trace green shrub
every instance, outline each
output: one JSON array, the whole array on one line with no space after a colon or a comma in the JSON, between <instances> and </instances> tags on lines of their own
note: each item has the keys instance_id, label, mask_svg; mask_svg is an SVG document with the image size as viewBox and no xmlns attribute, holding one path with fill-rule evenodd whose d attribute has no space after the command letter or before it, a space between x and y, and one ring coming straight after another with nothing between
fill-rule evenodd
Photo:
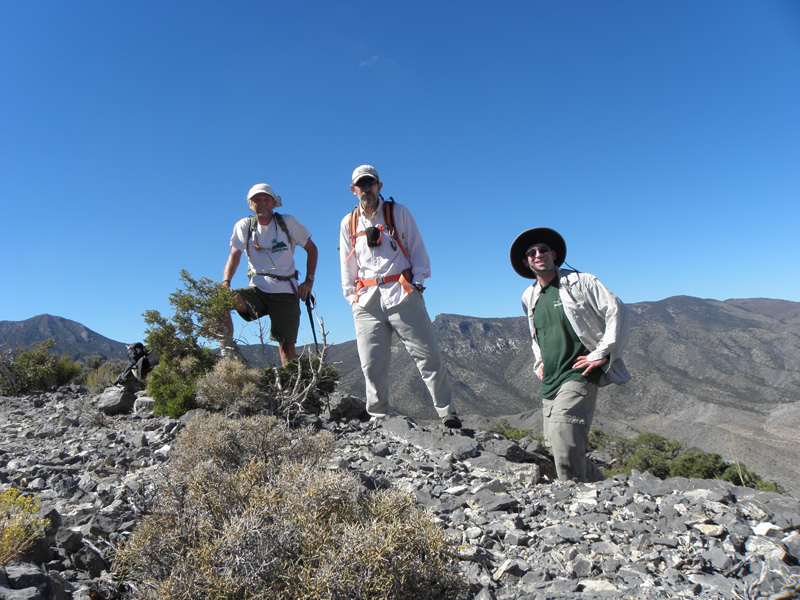
<instances>
[{"instance_id":1,"label":"green shrub","mask_svg":"<svg viewBox=\"0 0 800 600\"><path fill-rule=\"evenodd\" d=\"M0 354L0 393L13 395L17 395L37 391L46 391L68 383L81 374L81 365L64 355L57 356L49 351L56 345L54 339L47 339L30 348L16 352L7 351Z\"/></svg>"},{"instance_id":2,"label":"green shrub","mask_svg":"<svg viewBox=\"0 0 800 600\"><path fill-rule=\"evenodd\" d=\"M670 468L669 475L690 478L710 479L719 477L725 470L728 466L719 454L705 452L698 449L688 449L680 454L672 463Z\"/></svg>"},{"instance_id":3,"label":"green shrub","mask_svg":"<svg viewBox=\"0 0 800 600\"><path fill-rule=\"evenodd\" d=\"M212 369L218 359L203 342L216 340L224 330L225 315L234 308L235 298L231 290L207 278L195 279L184 269L180 274L184 287L172 293L169 300L176 313L169 319L164 318L157 310L145 311L144 316L147 325L145 343L150 350L159 356L159 363L148 376L147 385L148 394L154 399L154 414L177 418L196 407L196 381Z\"/></svg>"},{"instance_id":4,"label":"green shrub","mask_svg":"<svg viewBox=\"0 0 800 600\"><path fill-rule=\"evenodd\" d=\"M93 393L97 393L113 385L115 381L123 371L127 368L128 362L120 359L112 359L103 362L84 375L84 385ZM84 369L90 364L85 362Z\"/></svg>"},{"instance_id":5,"label":"green shrub","mask_svg":"<svg viewBox=\"0 0 800 600\"><path fill-rule=\"evenodd\" d=\"M49 519L38 519L39 503L37 497L21 496L19 490L12 488L0 493L0 565L5 565L16 559L32 546L37 539L44 535L44 531L49 525Z\"/></svg>"},{"instance_id":6,"label":"green shrub","mask_svg":"<svg viewBox=\"0 0 800 600\"><path fill-rule=\"evenodd\" d=\"M175 443L163 486L153 512L145 517L127 544L121 546L115 567L122 580L130 583L132 598L169 600L181 598L248 599L454 599L465 594L450 541L425 512L416 508L412 497L393 491L369 493L361 490L354 476L324 468L334 442L331 434L289 429L281 420L266 415L232 420L216 415L194 418Z\"/></svg>"},{"instance_id":7,"label":"green shrub","mask_svg":"<svg viewBox=\"0 0 800 600\"><path fill-rule=\"evenodd\" d=\"M785 493L785 489L777 483L763 480L756 474L749 471L742 465L726 463L719 454L705 452L696 448L686 449L683 443L650 433L641 434L632 440L608 434L598 429L592 429L590 433L589 450L606 452L612 455L621 465L620 469L604 472L607 477L621 472L630 475L632 470L647 471L662 479L669 477L678 477L712 479L721 479L732 483L765 491Z\"/></svg>"},{"instance_id":8,"label":"green shrub","mask_svg":"<svg viewBox=\"0 0 800 600\"><path fill-rule=\"evenodd\" d=\"M198 407L196 400L196 381L212 369L217 360L210 350L206 349L194 355L190 355L178 360L174 359L167 361L162 359L148 376L147 381L147 392L154 400L154 416L169 416L177 419L185 413Z\"/></svg>"},{"instance_id":9,"label":"green shrub","mask_svg":"<svg viewBox=\"0 0 800 600\"><path fill-rule=\"evenodd\" d=\"M532 430L528 429L521 429L512 427L506 419L500 419L492 425L490 430L503 435L515 441L519 441L524 437L535 437Z\"/></svg>"}]
</instances>

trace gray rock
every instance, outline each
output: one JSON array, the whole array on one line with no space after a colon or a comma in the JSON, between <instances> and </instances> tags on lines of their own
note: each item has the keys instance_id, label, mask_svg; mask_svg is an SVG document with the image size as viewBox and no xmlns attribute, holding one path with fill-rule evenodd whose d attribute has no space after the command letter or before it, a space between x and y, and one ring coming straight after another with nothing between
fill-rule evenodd
<instances>
[{"instance_id":1,"label":"gray rock","mask_svg":"<svg viewBox=\"0 0 800 600\"><path fill-rule=\"evenodd\" d=\"M329 398L328 404L329 408L329 418L332 420L339 420L360 419L367 416L366 407L366 403L362 400L353 396L345 395L334 393Z\"/></svg>"},{"instance_id":2,"label":"gray rock","mask_svg":"<svg viewBox=\"0 0 800 600\"><path fill-rule=\"evenodd\" d=\"M97 409L101 411L103 414L111 416L130 412L133 408L136 397L133 393L123 388L117 387L109 387L97 397L96 402Z\"/></svg>"}]
</instances>

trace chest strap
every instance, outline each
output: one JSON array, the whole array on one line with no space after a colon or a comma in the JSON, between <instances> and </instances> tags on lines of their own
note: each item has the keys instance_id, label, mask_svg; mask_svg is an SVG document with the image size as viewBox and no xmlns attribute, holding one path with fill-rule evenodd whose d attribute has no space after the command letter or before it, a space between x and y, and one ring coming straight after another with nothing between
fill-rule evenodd
<instances>
[{"instance_id":1,"label":"chest strap","mask_svg":"<svg viewBox=\"0 0 800 600\"><path fill-rule=\"evenodd\" d=\"M359 296L363 288L387 283L400 282L406 292L410 294L416 290L411 283L413 276L410 267L399 274L386 276L379 276L373 279L364 279L358 278L356 281L356 301L358 301Z\"/></svg>"}]
</instances>

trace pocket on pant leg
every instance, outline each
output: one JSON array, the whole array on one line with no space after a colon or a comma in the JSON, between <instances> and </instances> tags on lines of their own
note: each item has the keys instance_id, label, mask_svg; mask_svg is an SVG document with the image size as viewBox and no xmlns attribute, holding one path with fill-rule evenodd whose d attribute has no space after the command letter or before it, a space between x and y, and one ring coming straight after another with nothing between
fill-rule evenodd
<instances>
[{"instance_id":1,"label":"pocket on pant leg","mask_svg":"<svg viewBox=\"0 0 800 600\"><path fill-rule=\"evenodd\" d=\"M596 394L590 394L591 383L579 381L570 381L563 384L553 400L553 408L550 418L554 421L576 425L582 425L588 427L594 413L594 404L596 400Z\"/></svg>"}]
</instances>

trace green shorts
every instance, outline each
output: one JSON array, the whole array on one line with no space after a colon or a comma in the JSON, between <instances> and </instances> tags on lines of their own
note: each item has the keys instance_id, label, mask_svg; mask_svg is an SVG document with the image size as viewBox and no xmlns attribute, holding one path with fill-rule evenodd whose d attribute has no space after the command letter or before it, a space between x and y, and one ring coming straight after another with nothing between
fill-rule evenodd
<instances>
[{"instance_id":1,"label":"green shorts","mask_svg":"<svg viewBox=\"0 0 800 600\"><path fill-rule=\"evenodd\" d=\"M247 312L237 311L244 320L250 322L265 316L270 316L270 338L282 345L296 343L299 326L301 312L298 298L292 293L267 293L255 287L246 287L233 290L240 294L248 308Z\"/></svg>"}]
</instances>

